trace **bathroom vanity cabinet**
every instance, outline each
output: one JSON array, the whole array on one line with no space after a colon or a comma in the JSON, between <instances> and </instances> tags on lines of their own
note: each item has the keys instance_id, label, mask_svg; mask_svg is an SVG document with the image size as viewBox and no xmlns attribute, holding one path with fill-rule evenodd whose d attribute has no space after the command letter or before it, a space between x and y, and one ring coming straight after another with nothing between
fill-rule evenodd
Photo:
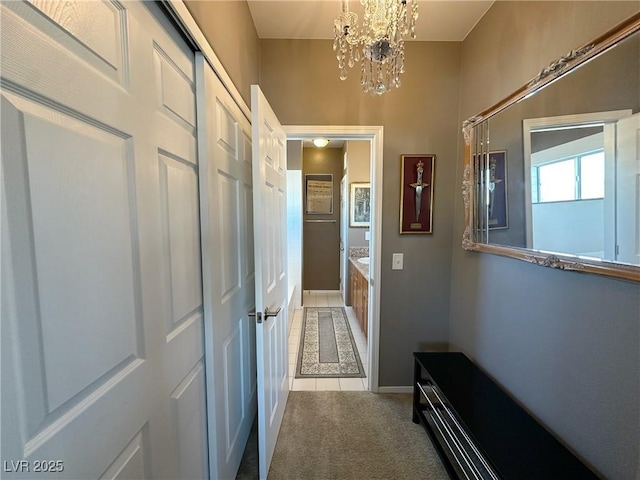
<instances>
[{"instance_id":1,"label":"bathroom vanity cabinet","mask_svg":"<svg viewBox=\"0 0 640 480\"><path fill-rule=\"evenodd\" d=\"M358 323L366 339L368 335L368 289L369 285L368 280L360 269L352 262L350 262L350 279L351 305L353 306Z\"/></svg>"}]
</instances>

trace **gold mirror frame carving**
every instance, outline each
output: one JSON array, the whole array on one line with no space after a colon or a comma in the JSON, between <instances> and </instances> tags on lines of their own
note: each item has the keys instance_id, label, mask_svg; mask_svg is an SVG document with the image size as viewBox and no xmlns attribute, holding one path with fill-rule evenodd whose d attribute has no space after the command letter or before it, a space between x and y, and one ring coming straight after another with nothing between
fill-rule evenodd
<instances>
[{"instance_id":1,"label":"gold mirror frame carving","mask_svg":"<svg viewBox=\"0 0 640 480\"><path fill-rule=\"evenodd\" d=\"M475 183L475 177L472 165L471 148L473 141L474 127L512 105L533 94L541 88L571 71L578 66L605 51L620 41L640 30L640 13L634 15L594 40L554 61L529 82L495 105L463 122L462 128L465 144L465 154L462 190L465 212L465 228L462 241L462 249L505 256L541 266L563 270L591 273L640 283L640 266L584 258L567 254L549 254L531 249L483 243L477 243L470 233L474 230L472 208L474 200L472 187Z\"/></svg>"}]
</instances>

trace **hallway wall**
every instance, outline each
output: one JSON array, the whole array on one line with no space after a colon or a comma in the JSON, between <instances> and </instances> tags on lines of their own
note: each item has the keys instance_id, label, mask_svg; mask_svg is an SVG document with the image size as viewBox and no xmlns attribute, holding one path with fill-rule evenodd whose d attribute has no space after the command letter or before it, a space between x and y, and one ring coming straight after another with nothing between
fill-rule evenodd
<instances>
[{"instance_id":1,"label":"hallway wall","mask_svg":"<svg viewBox=\"0 0 640 480\"><path fill-rule=\"evenodd\" d=\"M371 142L367 141L355 141L346 141L344 148L347 152L348 166L348 180L349 184L356 182L370 183ZM369 232L369 228L355 227L348 227L348 236L347 247L369 247L369 241L365 239L365 232ZM347 184L347 194L349 197L347 213L349 212L350 204L350 186ZM349 222L349 217L343 221Z\"/></svg>"},{"instance_id":2,"label":"hallway wall","mask_svg":"<svg viewBox=\"0 0 640 480\"><path fill-rule=\"evenodd\" d=\"M247 1L227 0L204 1L200 0L185 0L185 5L194 18L236 87L249 107L251 103L250 85L259 83L259 41Z\"/></svg>"},{"instance_id":3,"label":"hallway wall","mask_svg":"<svg viewBox=\"0 0 640 480\"><path fill-rule=\"evenodd\" d=\"M464 251L458 247L453 249L450 339L452 349L464 351L501 384L521 403L593 467L607 478L618 479L640 478L640 290L639 285L597 276L548 269L507 258ZM587 42L638 10L639 2L496 2L463 43L460 122L490 106L534 77L543 66ZM460 197L456 197L455 244L462 238L464 208ZM457 177L462 178L462 137Z\"/></svg>"},{"instance_id":4,"label":"hallway wall","mask_svg":"<svg viewBox=\"0 0 640 480\"><path fill-rule=\"evenodd\" d=\"M412 351L447 348L450 288L450 259L454 243L452 235L455 197L459 195L459 180L456 176L459 89L461 44L453 42L407 42L406 47L406 72L402 77L402 87L382 96L373 97L361 91L358 68L351 69L346 81L340 81L332 42L328 40L261 40L261 87L284 125L382 125L384 129L382 212L382 239L380 299L380 347L379 382L381 386L410 385L413 371ZM400 168L401 155L409 153L432 153L437 154L434 193L434 233L430 235L399 235ZM404 270L391 270L392 253L404 253Z\"/></svg>"},{"instance_id":5,"label":"hallway wall","mask_svg":"<svg viewBox=\"0 0 640 480\"><path fill-rule=\"evenodd\" d=\"M338 148L312 148L303 148L302 172L303 190L303 290L340 290L340 255L339 251L340 233L340 181L342 176L343 164L342 150ZM331 174L333 182L333 214L309 214L305 213L306 201L305 176L314 174Z\"/></svg>"}]
</instances>

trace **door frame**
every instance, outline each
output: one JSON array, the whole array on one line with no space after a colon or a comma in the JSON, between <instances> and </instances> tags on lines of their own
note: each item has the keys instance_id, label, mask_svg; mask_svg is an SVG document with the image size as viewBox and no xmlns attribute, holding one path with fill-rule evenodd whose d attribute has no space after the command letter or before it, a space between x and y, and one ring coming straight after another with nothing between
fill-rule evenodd
<instances>
[{"instance_id":1,"label":"door frame","mask_svg":"<svg viewBox=\"0 0 640 480\"><path fill-rule=\"evenodd\" d=\"M380 321L380 294L379 290L381 273L382 211L383 179L383 126L309 125L283 125L288 140L310 140L319 136L330 139L345 140L369 140L371 144L371 157L370 166L372 213L370 229L371 234L370 247L371 256L368 307L368 356L369 374L367 378L369 391L377 393L379 388L379 343Z\"/></svg>"}]
</instances>

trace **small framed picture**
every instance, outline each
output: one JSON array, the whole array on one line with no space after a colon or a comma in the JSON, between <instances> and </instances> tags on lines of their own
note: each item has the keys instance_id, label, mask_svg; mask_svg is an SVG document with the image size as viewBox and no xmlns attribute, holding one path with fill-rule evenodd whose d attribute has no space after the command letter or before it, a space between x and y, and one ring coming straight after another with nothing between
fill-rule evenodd
<instances>
[{"instance_id":1,"label":"small framed picture","mask_svg":"<svg viewBox=\"0 0 640 480\"><path fill-rule=\"evenodd\" d=\"M401 187L400 210L400 234L432 234L433 220L433 204L435 155L427 154L425 155L401 155Z\"/></svg>"},{"instance_id":2,"label":"small framed picture","mask_svg":"<svg viewBox=\"0 0 640 480\"><path fill-rule=\"evenodd\" d=\"M305 174L305 214L333 214L333 174Z\"/></svg>"},{"instance_id":3,"label":"small framed picture","mask_svg":"<svg viewBox=\"0 0 640 480\"><path fill-rule=\"evenodd\" d=\"M370 225L371 212L370 193L370 183L354 183L356 182L350 184L349 223L350 227L369 227Z\"/></svg>"}]
</instances>

